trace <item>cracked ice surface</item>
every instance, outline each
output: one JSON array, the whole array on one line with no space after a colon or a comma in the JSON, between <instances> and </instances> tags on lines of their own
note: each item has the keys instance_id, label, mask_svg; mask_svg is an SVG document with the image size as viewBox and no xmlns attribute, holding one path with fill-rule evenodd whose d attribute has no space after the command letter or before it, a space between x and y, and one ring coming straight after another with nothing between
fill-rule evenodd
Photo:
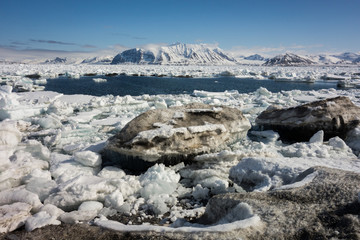
<instances>
[{"instance_id":1,"label":"cracked ice surface","mask_svg":"<svg viewBox=\"0 0 360 240\"><path fill-rule=\"evenodd\" d=\"M151 109L183 105L194 102L230 106L240 109L252 124L259 113L272 105L287 107L302 103L339 95L347 96L360 107L359 89L346 90L286 91L273 93L264 88L248 93L240 93L236 91L216 92L195 91L191 94L168 95L114 96L64 95L60 93L40 91L34 92L15 93L7 86L0 86L0 92L0 157L0 205L7 211L14 211L7 216L16 216L15 212L23 211L24 219L18 220L30 230L51 224L83 222L88 222L99 216L96 224L119 230L143 231L147 230L162 231L210 231L230 230L257 224L261 221L256 215L252 215L251 206L238 206L245 214L240 216L224 216L223 220L214 226L193 225L186 222L183 218L196 218L204 212L204 204L210 196L221 193L248 191L264 191L285 186L290 187L297 175L309 167L318 165L360 172L360 160L354 153L359 154L359 146L360 133L359 128L354 129L346 142L336 137L324 143L319 132L310 142L287 145L278 140L277 133L270 131L251 131L252 137L234 143L221 152L198 156L193 164L188 166L180 165L169 167L162 165L156 165L140 176L129 175L121 169L114 167L100 168L101 158L98 153L104 146L107 139L124 127L126 123L141 113ZM46 76L66 71L72 74L82 74L88 71L83 68L64 65L58 69L50 66L24 66L15 71L15 66L5 66L1 68L2 74L8 74L14 77L26 74L35 70ZM143 223L155 215L160 225L173 224L169 227L159 226L118 224L106 219L117 213L137 217ZM195 71L195 67L138 66L126 68L129 74L133 71L148 73L166 71L175 75L180 71ZM217 74L226 69L236 71L233 67L214 68L211 73L204 67L198 67L204 72L198 72L200 77ZM123 71L122 66L116 69L111 66L106 66L97 71L89 69L100 74L113 71ZM14 204L18 202L24 203L20 208ZM163 128L169 131L165 135L175 130ZM321 74L322 69L314 69ZM293 71L304 71L300 68Z\"/></svg>"}]
</instances>

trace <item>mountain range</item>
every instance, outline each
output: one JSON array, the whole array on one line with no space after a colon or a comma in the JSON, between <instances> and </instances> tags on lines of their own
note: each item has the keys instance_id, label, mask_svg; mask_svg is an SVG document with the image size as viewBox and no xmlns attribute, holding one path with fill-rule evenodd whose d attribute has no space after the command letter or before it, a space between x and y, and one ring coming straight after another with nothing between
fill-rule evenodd
<instances>
[{"instance_id":1,"label":"mountain range","mask_svg":"<svg viewBox=\"0 0 360 240\"><path fill-rule=\"evenodd\" d=\"M98 56L89 57L85 59L81 58L62 57L56 56L52 59L42 60L34 60L27 63L54 64L145 64L168 65L228 65L247 64L251 65L280 66L296 66L319 65L339 65L360 64L360 54L347 52L340 54L323 54L308 56L302 56L291 53L287 53L270 58L266 58L258 54L247 56L236 57L230 52L224 51L218 47L205 44L189 44L177 43L171 45L129 49L121 52L116 55ZM2 63L16 63L13 61L3 60Z\"/></svg>"}]
</instances>

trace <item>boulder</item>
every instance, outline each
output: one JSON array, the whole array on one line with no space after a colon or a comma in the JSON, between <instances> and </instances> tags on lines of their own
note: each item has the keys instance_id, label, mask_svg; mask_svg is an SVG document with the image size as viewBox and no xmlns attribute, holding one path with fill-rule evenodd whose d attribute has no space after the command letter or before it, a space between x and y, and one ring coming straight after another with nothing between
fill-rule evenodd
<instances>
[{"instance_id":1,"label":"boulder","mask_svg":"<svg viewBox=\"0 0 360 240\"><path fill-rule=\"evenodd\" d=\"M200 103L194 103L185 106L162 109L150 110L140 115L131 121L117 134L109 139L106 146L102 152L103 165L118 165L122 168L140 172L144 171L156 163L163 163L166 165L173 165L182 162L190 162L195 156L199 154L212 152L224 149L227 144L245 137L251 126L249 120L244 116L240 110L223 106L217 107Z\"/></svg>"},{"instance_id":2,"label":"boulder","mask_svg":"<svg viewBox=\"0 0 360 240\"><path fill-rule=\"evenodd\" d=\"M275 107L270 107L259 115L256 120L256 124L265 130L270 129L276 131L280 134L280 138L284 141L290 142L307 141L316 133L322 129L324 132L324 140L337 136L338 136L344 139L348 131L356 127L360 122L360 107L357 106L347 97L340 96L340 97L331 98L313 102L298 106L285 109L279 109Z\"/></svg>"},{"instance_id":3,"label":"boulder","mask_svg":"<svg viewBox=\"0 0 360 240\"><path fill-rule=\"evenodd\" d=\"M271 191L265 192L231 193L217 195L210 199L204 214L198 221L203 224L212 224L217 222L221 219L232 209L240 204L246 204L250 206L255 215L259 216L263 224L261 228L239 230L236 235L246 239L360 239L360 222L359 218L360 208L360 204L358 200L358 196L360 180L360 174L358 173L322 167L315 167L307 170L298 176L298 181L287 187L287 185ZM303 180L312 174L312 181L305 181ZM305 184L295 184L300 182L305 182Z\"/></svg>"}]
</instances>

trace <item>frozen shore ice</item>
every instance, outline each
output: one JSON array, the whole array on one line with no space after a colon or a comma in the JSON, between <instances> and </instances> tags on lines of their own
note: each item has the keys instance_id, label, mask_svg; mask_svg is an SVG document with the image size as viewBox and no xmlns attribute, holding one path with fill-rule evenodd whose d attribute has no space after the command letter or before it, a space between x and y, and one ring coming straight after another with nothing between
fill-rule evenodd
<instances>
[{"instance_id":1,"label":"frozen shore ice","mask_svg":"<svg viewBox=\"0 0 360 240\"><path fill-rule=\"evenodd\" d=\"M194 210L205 207L200 201L207 200L212 194L241 191L241 187L247 188L242 182L253 181L256 190L263 191L277 187L297 187L290 185L299 173L309 167L318 165L360 172L360 159L354 153L359 154L359 128L354 129L344 141L336 138L328 142L321 141L321 136L315 136L310 142L288 145L278 141L276 132L252 131L252 137L233 144L222 152L199 156L193 166L185 166L173 169L159 165L140 177L126 174L123 170L112 167L100 168L96 152L104 148L104 141L124 127L130 120L146 110L183 105L194 102L230 106L240 109L253 124L257 115L271 105L278 105L287 107L331 96L348 96L356 105L360 106L360 89L340 90L331 89L315 91L285 91L273 93L264 88L248 93L240 93L236 91L216 92L196 91L192 94L169 95L113 96L65 95L53 92L34 92L16 93L3 86L0 92L1 115L0 130L0 148L1 152L0 171L1 206L6 206L20 201L35 207L35 212L28 222L29 230L49 224L57 224L59 220L74 222L87 222L95 217L99 217L98 225L116 229L136 231L228 231L245 226L255 226L262 220L257 217L226 223L210 227L185 225L179 228L148 225L127 225L116 223L101 217L102 213L121 213L140 217L144 223L152 210L170 224L180 218L194 217ZM211 69L204 66L200 67L201 72L197 72L195 67L136 66L130 67L117 66L116 70L109 66L98 73L141 71L149 75L166 71L174 76L185 69L196 77L205 77L214 76L225 70L244 76L250 73L234 67L215 67ZM6 66L1 67L1 75L22 75L35 70L44 76L58 74L65 71L74 75L83 74L90 70L64 65L58 69L40 66ZM84 209L78 209L81 204L90 201L96 201L104 205L102 210L84 214ZM326 72L358 71L358 68L334 69L306 68L320 76ZM303 68L286 68L282 71L293 71L302 77ZM167 218L162 215L167 212L171 212L171 217ZM61 218L62 214L60 207L68 213ZM46 186L43 190L39 185ZM159 197L152 196L155 192Z\"/></svg>"}]
</instances>

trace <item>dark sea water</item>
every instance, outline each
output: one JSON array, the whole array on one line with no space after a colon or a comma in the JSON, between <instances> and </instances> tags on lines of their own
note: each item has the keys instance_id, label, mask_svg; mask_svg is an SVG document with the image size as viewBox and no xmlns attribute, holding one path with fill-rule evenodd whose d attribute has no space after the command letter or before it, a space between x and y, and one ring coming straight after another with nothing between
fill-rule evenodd
<instances>
[{"instance_id":1,"label":"dark sea water","mask_svg":"<svg viewBox=\"0 0 360 240\"><path fill-rule=\"evenodd\" d=\"M148 94L152 95L157 94L191 94L195 90L202 90L216 92L222 92L226 90L237 90L241 93L246 93L255 91L261 86L272 92L278 92L282 90L316 90L330 88L336 88L336 82L319 82L313 83L291 82L278 82L271 80L240 79L232 77L210 78L171 78L149 77L120 76L110 77L100 76L108 81L106 82L96 82L92 79L100 77L82 77L79 79L59 78L55 79L48 79L45 90L50 91L54 91L66 94L85 94L99 96L110 94L123 96L128 95L136 96L144 94Z\"/></svg>"}]
</instances>

